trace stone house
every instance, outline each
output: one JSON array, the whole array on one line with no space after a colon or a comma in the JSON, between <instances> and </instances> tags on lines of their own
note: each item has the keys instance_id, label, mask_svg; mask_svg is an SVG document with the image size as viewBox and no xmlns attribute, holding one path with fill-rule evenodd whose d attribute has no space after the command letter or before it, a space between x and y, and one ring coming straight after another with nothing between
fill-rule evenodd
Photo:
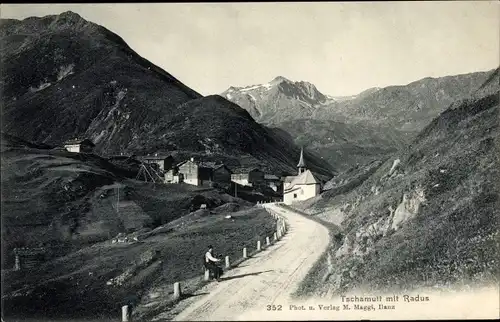
<instances>
[{"instance_id":1,"label":"stone house","mask_svg":"<svg viewBox=\"0 0 500 322\"><path fill-rule=\"evenodd\" d=\"M164 172L169 169L174 165L175 161L173 157L171 155L167 156L160 156L157 154L153 155L155 156L144 156L138 157L139 160L144 163L152 165L153 167L162 172Z\"/></svg>"},{"instance_id":2,"label":"stone house","mask_svg":"<svg viewBox=\"0 0 500 322\"><path fill-rule=\"evenodd\" d=\"M165 183L178 183L182 182L193 185L202 186L210 185L211 182L226 183L230 183L231 179L231 170L222 164L217 164L214 162L203 162L195 161L193 157L191 159L177 164L169 169L165 174Z\"/></svg>"},{"instance_id":3,"label":"stone house","mask_svg":"<svg viewBox=\"0 0 500 322\"><path fill-rule=\"evenodd\" d=\"M168 183L166 184L173 183L179 183L184 181L183 174L179 173L179 168L175 165L165 172L164 177L164 183Z\"/></svg>"},{"instance_id":4,"label":"stone house","mask_svg":"<svg viewBox=\"0 0 500 322\"><path fill-rule=\"evenodd\" d=\"M65 142L64 143L64 147L67 151L77 153L92 153L95 146L95 145L91 140L87 139L79 140L81 139L72 139Z\"/></svg>"},{"instance_id":5,"label":"stone house","mask_svg":"<svg viewBox=\"0 0 500 322\"><path fill-rule=\"evenodd\" d=\"M244 186L257 186L265 183L265 175L262 171L257 168L240 168L235 170L231 176L231 181Z\"/></svg>"},{"instance_id":6,"label":"stone house","mask_svg":"<svg viewBox=\"0 0 500 322\"><path fill-rule=\"evenodd\" d=\"M204 165L198 162L195 162L194 157L189 160L181 163L177 165L179 173L182 174L183 180L185 183L197 186L201 186L209 184L211 180L212 172L212 168Z\"/></svg>"}]
</instances>

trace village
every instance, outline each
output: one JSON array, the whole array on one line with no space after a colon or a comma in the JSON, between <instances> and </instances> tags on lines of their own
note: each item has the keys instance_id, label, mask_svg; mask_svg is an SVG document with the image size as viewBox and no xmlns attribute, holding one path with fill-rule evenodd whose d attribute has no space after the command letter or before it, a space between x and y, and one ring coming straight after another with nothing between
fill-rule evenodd
<instances>
[{"instance_id":1,"label":"village","mask_svg":"<svg viewBox=\"0 0 500 322\"><path fill-rule=\"evenodd\" d=\"M304 157L304 151L302 147L297 166L297 175L291 176L282 176L270 173L266 173L257 167L250 168L242 167L231 168L222 163L204 161L193 157L186 160L175 160L172 155L161 155L157 154L144 156L131 156L140 162L140 168L135 179L167 184L187 184L202 187L225 187L233 185L236 191L238 186L257 189L271 188L279 198L273 198L272 201L278 201L288 205L318 196L321 192L321 183L307 167ZM90 139L74 139L64 142L64 149L73 153L92 153L95 145Z\"/></svg>"}]
</instances>

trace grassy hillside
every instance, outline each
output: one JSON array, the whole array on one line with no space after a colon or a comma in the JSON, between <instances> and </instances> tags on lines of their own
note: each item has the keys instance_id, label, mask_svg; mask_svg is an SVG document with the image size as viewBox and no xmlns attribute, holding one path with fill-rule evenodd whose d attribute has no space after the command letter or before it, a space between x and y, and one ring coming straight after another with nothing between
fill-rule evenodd
<instances>
[{"instance_id":1,"label":"grassy hillside","mask_svg":"<svg viewBox=\"0 0 500 322\"><path fill-rule=\"evenodd\" d=\"M138 301L142 293L158 283L172 283L179 279L191 279L200 273L200 257L207 244L211 243L221 252L235 256L243 245L253 246L255 240L271 234L274 222L265 212L254 210L251 203L235 198L215 189L202 189L188 185L168 185L147 183L129 179L130 173L95 155L71 153L32 143L7 135L2 135L2 178L2 259L3 311L7 316L25 314L40 318L115 314L121 302L136 297ZM36 267L14 272L14 247L41 248L45 249L45 257ZM110 242L118 235L138 238L137 242L121 244ZM125 279L122 285L110 286L107 282L122 274ZM207 211L198 210L202 203L207 205ZM234 216L231 220L224 219L227 214Z\"/></svg>"},{"instance_id":2,"label":"grassy hillside","mask_svg":"<svg viewBox=\"0 0 500 322\"><path fill-rule=\"evenodd\" d=\"M126 178L129 173L94 155L77 154L53 149L39 149L22 146L13 146L7 136L2 138L2 247L19 247L24 245L47 244L84 244L109 238L130 228L149 228L172 220L190 212L192 208L206 202L209 206L216 206L235 200L231 196L222 194L212 189L201 189L188 185L152 185ZM129 207L141 210L136 219L123 216Z\"/></svg>"},{"instance_id":3,"label":"grassy hillside","mask_svg":"<svg viewBox=\"0 0 500 322\"><path fill-rule=\"evenodd\" d=\"M323 119L319 120L315 119L299 119L282 122L279 126L288 132L294 134L296 144L305 146L310 150L314 151L317 155L331 164L339 171L346 170L350 167L358 163L362 164L368 162L381 159L403 147L410 141L410 137L399 131L394 130L391 126L380 127L372 126L368 124L349 124Z\"/></svg>"},{"instance_id":4,"label":"grassy hillside","mask_svg":"<svg viewBox=\"0 0 500 322\"><path fill-rule=\"evenodd\" d=\"M456 102L429 124L401 154L395 155L383 164L375 164L353 171L360 182L350 186L344 182L331 182L331 189L315 200L303 205L306 211L323 220L337 224L340 231L332 235L332 248L304 285L303 293L336 294L355 288L370 289L417 289L422 286L437 287L448 287L452 285L476 286L485 283L498 284L499 225L500 221L498 184L500 177L498 158L499 78L498 71L468 99ZM363 173L373 173L364 177Z\"/></svg>"},{"instance_id":5,"label":"grassy hillside","mask_svg":"<svg viewBox=\"0 0 500 322\"><path fill-rule=\"evenodd\" d=\"M250 251L255 248L256 241L271 235L275 226L272 219L266 212L256 208L234 212L230 220L223 218L228 212L223 209L202 215L194 213L174 222L159 227L147 233L147 237L133 244L113 244L109 241L97 243L48 262L33 270L16 272L12 271L3 271L3 278L7 283L3 284L3 312L6 317L36 317L40 320L51 318L87 318L102 319L110 317L117 320L122 305L131 304L135 307L139 307L141 302L151 303L151 295L160 292L161 297L155 307L141 307L141 314L154 314L165 309L164 305L168 305L172 295L174 282L183 282L189 286L194 280L199 282L202 276L202 258L208 244L212 244L218 254L229 255L233 260L240 258L242 247L248 247Z\"/></svg>"},{"instance_id":6,"label":"grassy hillside","mask_svg":"<svg viewBox=\"0 0 500 322\"><path fill-rule=\"evenodd\" d=\"M294 170L300 150L294 144L275 137L272 131L256 123L246 111L219 96L203 97L183 84L172 76L138 55L117 35L102 27L92 23L71 12L38 18L34 17L23 20L0 20L0 40L4 45L0 51L0 61L2 68L0 80L2 131L28 141L57 145L75 137L92 139L96 145L96 151L101 155L164 153L178 152L183 154L213 156L232 163L236 160L244 166L262 164L274 172ZM331 177L331 166L319 159L310 161L317 172Z\"/></svg>"}]
</instances>

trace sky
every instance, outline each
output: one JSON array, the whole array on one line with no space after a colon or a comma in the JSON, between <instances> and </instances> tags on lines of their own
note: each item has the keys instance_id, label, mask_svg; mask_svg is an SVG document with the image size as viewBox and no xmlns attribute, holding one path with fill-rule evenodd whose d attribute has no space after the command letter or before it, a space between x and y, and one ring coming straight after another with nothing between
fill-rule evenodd
<instances>
[{"instance_id":1,"label":"sky","mask_svg":"<svg viewBox=\"0 0 500 322\"><path fill-rule=\"evenodd\" d=\"M0 17L21 19L32 16L42 16L71 10L86 19L101 25L120 35L137 53L165 70L193 89L205 95L221 93L231 86L245 86L269 82L277 76L283 76L294 81L309 81L325 94L336 96L353 95L369 88L406 84L425 77L436 77L489 70L500 66L500 2L475 1L413 2L325 2L309 3L289 2L261 3L166 3L92 4L1 4Z\"/></svg>"}]
</instances>

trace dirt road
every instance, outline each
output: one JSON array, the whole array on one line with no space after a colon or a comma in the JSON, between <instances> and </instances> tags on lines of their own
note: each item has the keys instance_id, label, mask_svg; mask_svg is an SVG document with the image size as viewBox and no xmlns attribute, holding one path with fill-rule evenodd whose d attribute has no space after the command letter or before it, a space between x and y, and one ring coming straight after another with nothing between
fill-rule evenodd
<instances>
[{"instance_id":1,"label":"dirt road","mask_svg":"<svg viewBox=\"0 0 500 322\"><path fill-rule=\"evenodd\" d=\"M202 288L190 298L180 303L173 311L181 312L174 319L180 321L207 320L258 320L275 319L277 311L272 311L282 305L282 310L289 309L284 307L291 301L290 296L297 288L308 272L326 249L329 242L328 230L318 223L293 212L282 208L276 205L265 205L270 209L284 216L288 222L289 228L287 234L275 244L244 262L237 268L228 272L220 283L211 283Z\"/></svg>"}]
</instances>

